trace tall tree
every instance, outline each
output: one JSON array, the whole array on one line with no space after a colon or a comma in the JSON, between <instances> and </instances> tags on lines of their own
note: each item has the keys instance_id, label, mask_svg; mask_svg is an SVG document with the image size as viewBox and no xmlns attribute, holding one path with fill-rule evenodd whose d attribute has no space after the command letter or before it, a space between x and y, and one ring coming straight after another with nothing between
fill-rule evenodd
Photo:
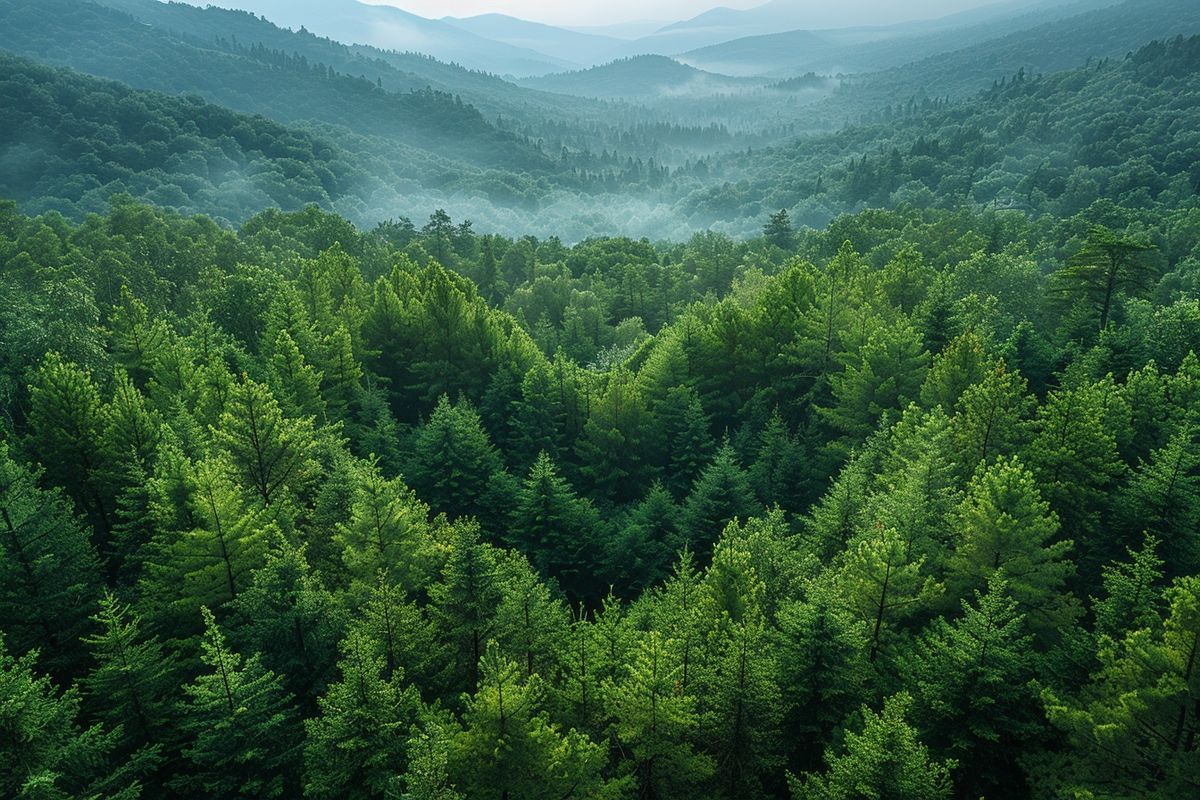
<instances>
[{"instance_id":1,"label":"tall tree","mask_svg":"<svg viewBox=\"0 0 1200 800\"><path fill-rule=\"evenodd\" d=\"M1145 254L1155 250L1154 246L1122 236L1103 226L1092 226L1083 247L1069 260L1068 264L1054 273L1054 279L1062 293L1069 299L1078 299L1090 305L1099 320L1099 329L1104 330L1108 325L1116 300L1122 292L1134 295L1146 288L1157 271Z\"/></svg>"},{"instance_id":2,"label":"tall tree","mask_svg":"<svg viewBox=\"0 0 1200 800\"><path fill-rule=\"evenodd\" d=\"M300 728L292 706L292 697L284 690L281 677L264 667L257 655L245 659L229 647L210 610L202 608L205 630L201 642L201 662L206 670L183 689L188 700L180 706L178 726L188 739L182 753L192 768L174 777L173 786L191 796L216 799L233 796L276 797L297 795Z\"/></svg>"},{"instance_id":3,"label":"tall tree","mask_svg":"<svg viewBox=\"0 0 1200 800\"><path fill-rule=\"evenodd\" d=\"M305 772L304 796L311 798L350 798L355 799L397 796L401 777L404 770L408 730L417 718L421 700L412 685L402 689L403 672L395 671L388 677L376 642L357 632L351 632L340 646L341 657L337 665L342 679L331 684L319 702L320 713L304 722L307 733L304 752Z\"/></svg>"},{"instance_id":4,"label":"tall tree","mask_svg":"<svg viewBox=\"0 0 1200 800\"><path fill-rule=\"evenodd\" d=\"M713 460L696 481L683 507L682 529L689 546L700 555L707 556L711 551L712 545L729 522L735 519L746 519L759 513L762 509L751 487L749 478L738 462L734 449L726 442L718 451Z\"/></svg>"},{"instance_id":5,"label":"tall tree","mask_svg":"<svg viewBox=\"0 0 1200 800\"><path fill-rule=\"evenodd\" d=\"M922 800L949 800L953 795L951 772L955 765L953 761L934 761L912 725L906 720L913 702L907 694L899 694L888 699L878 714L864 707L862 731L847 731L843 752L839 754L831 748L826 754L828 769L824 774L808 773L791 780L794 800L852 800L856 798L910 798Z\"/></svg>"}]
</instances>

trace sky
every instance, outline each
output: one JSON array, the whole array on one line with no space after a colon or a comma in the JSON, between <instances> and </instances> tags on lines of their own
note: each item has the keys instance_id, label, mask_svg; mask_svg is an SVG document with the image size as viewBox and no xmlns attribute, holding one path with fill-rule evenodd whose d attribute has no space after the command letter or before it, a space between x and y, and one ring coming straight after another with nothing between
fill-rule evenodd
<instances>
[{"instance_id":1,"label":"sky","mask_svg":"<svg viewBox=\"0 0 1200 800\"><path fill-rule=\"evenodd\" d=\"M602 25L646 20L671 21L687 19L717 6L744 9L762 5L766 0L557 0L550 2L543 0L365 0L373 4L391 4L425 17L438 18L445 16L463 17L489 13L501 13L529 20L559 25ZM848 0L810 0L815 7L828 7L831 1L842 6L854 6L854 13L861 13L864 22L869 22L873 16L879 21L926 18L989 4L997 0Z\"/></svg>"}]
</instances>

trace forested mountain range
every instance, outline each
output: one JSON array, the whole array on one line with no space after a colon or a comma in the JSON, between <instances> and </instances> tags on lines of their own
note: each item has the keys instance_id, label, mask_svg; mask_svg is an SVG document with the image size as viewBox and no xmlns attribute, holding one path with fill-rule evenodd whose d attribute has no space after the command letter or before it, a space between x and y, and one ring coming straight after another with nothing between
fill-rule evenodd
<instances>
[{"instance_id":1,"label":"forested mountain range","mask_svg":"<svg viewBox=\"0 0 1200 800\"><path fill-rule=\"evenodd\" d=\"M714 800L1174 800L1200 791L1200 27L1195 3L1012 3L949 19L882 27L876 45L824 31L865 60L850 74L803 70L729 78L654 54L520 83L427 57L323 38L242 12L141 0L0 0L0 797L65 799ZM746 14L720 11L679 30L750 24L801 7L788 0Z\"/></svg>"}]
</instances>

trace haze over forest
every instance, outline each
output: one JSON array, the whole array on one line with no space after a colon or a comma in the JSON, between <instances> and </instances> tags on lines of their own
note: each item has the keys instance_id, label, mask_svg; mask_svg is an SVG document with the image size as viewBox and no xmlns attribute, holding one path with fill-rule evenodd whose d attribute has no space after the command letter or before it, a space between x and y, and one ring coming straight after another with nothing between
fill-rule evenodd
<instances>
[{"instance_id":1,"label":"haze over forest","mask_svg":"<svg viewBox=\"0 0 1200 800\"><path fill-rule=\"evenodd\" d=\"M787 0L540 3L533 0L192 0L0 0L0 798L274 798L426 800L1169 800L1200 795L1200 4L1193 0Z\"/></svg>"}]
</instances>

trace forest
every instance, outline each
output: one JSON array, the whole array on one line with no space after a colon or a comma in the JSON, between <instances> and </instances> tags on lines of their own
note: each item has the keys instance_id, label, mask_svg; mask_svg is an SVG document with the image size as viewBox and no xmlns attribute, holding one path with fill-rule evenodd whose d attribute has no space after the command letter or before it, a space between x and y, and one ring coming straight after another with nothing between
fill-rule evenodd
<instances>
[{"instance_id":1,"label":"forest","mask_svg":"<svg viewBox=\"0 0 1200 800\"><path fill-rule=\"evenodd\" d=\"M1021 71L1021 48L1043 47L1052 26L987 44L863 78L804 74L712 100L712 121L696 126L655 106L542 93L415 54L349 47L243 13L133 0L0 0L0 76L0 799L274 798L426 800L1168 800L1200 794L1200 35L1145 36L1186 16L1114 28L1132 8L1090 12L1063 58L1137 36L1138 47L1045 74ZM916 74L938 75L973 56L980 75L993 56L1014 67L976 94L898 93L843 127L824 116L842 100L847 115ZM780 101L817 85L821 98Z\"/></svg>"}]
</instances>

